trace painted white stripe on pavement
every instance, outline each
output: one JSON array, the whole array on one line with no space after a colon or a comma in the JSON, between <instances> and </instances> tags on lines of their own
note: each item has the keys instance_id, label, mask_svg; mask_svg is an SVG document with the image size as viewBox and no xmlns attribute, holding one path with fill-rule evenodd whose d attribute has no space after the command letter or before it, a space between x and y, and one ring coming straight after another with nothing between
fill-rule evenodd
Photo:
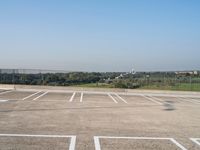
<instances>
[{"instance_id":1,"label":"painted white stripe on pavement","mask_svg":"<svg viewBox=\"0 0 200 150\"><path fill-rule=\"evenodd\" d=\"M115 97L112 97L110 93L106 94L116 103L119 103L113 98Z\"/></svg>"},{"instance_id":2,"label":"painted white stripe on pavement","mask_svg":"<svg viewBox=\"0 0 200 150\"><path fill-rule=\"evenodd\" d=\"M48 91L46 91L46 92L33 99L34 100L36 100L42 97L48 93Z\"/></svg>"},{"instance_id":3,"label":"painted white stripe on pavement","mask_svg":"<svg viewBox=\"0 0 200 150\"><path fill-rule=\"evenodd\" d=\"M120 96L119 95L115 93L116 96L125 103L129 104L128 103L128 102Z\"/></svg>"},{"instance_id":4,"label":"painted white stripe on pavement","mask_svg":"<svg viewBox=\"0 0 200 150\"><path fill-rule=\"evenodd\" d=\"M84 101L83 100L83 92L81 93L80 102Z\"/></svg>"},{"instance_id":5,"label":"painted white stripe on pavement","mask_svg":"<svg viewBox=\"0 0 200 150\"><path fill-rule=\"evenodd\" d=\"M189 139L195 143L200 146L200 142L197 141L200 140L200 138L191 138Z\"/></svg>"},{"instance_id":6,"label":"painted white stripe on pavement","mask_svg":"<svg viewBox=\"0 0 200 150\"><path fill-rule=\"evenodd\" d=\"M182 97L182 98L192 102L196 104L200 104L200 101L192 98Z\"/></svg>"},{"instance_id":7,"label":"painted white stripe on pavement","mask_svg":"<svg viewBox=\"0 0 200 150\"><path fill-rule=\"evenodd\" d=\"M76 92L74 92L69 101L70 102L72 102L75 96Z\"/></svg>"},{"instance_id":8,"label":"painted white stripe on pavement","mask_svg":"<svg viewBox=\"0 0 200 150\"><path fill-rule=\"evenodd\" d=\"M143 97L157 104L162 105L162 103L157 101L152 98L148 97L144 95L140 95Z\"/></svg>"},{"instance_id":9,"label":"painted white stripe on pavement","mask_svg":"<svg viewBox=\"0 0 200 150\"><path fill-rule=\"evenodd\" d=\"M0 100L0 102L6 102L10 100L8 100Z\"/></svg>"},{"instance_id":10,"label":"painted white stripe on pavement","mask_svg":"<svg viewBox=\"0 0 200 150\"><path fill-rule=\"evenodd\" d=\"M151 98L155 100L157 100L162 103L162 102L166 104L172 104L170 103L165 101L159 98L151 96L148 96Z\"/></svg>"},{"instance_id":11,"label":"painted white stripe on pavement","mask_svg":"<svg viewBox=\"0 0 200 150\"><path fill-rule=\"evenodd\" d=\"M39 91L26 97L21 100L25 100L41 92L42 91Z\"/></svg>"},{"instance_id":12,"label":"painted white stripe on pavement","mask_svg":"<svg viewBox=\"0 0 200 150\"><path fill-rule=\"evenodd\" d=\"M76 136L71 136L70 144L69 149L70 150L75 150L76 140Z\"/></svg>"},{"instance_id":13,"label":"painted white stripe on pavement","mask_svg":"<svg viewBox=\"0 0 200 150\"><path fill-rule=\"evenodd\" d=\"M126 139L141 140L170 140L172 142L178 147L182 150L187 150L186 148L179 143L173 138L169 138L157 137L119 137L103 136L94 136L95 148L95 150L101 150L100 144L100 140L99 140L100 138L107 139Z\"/></svg>"},{"instance_id":14,"label":"painted white stripe on pavement","mask_svg":"<svg viewBox=\"0 0 200 150\"><path fill-rule=\"evenodd\" d=\"M0 137L56 137L65 138L72 137L72 135L36 135L32 134L34 135L30 134L0 134Z\"/></svg>"},{"instance_id":15,"label":"painted white stripe on pavement","mask_svg":"<svg viewBox=\"0 0 200 150\"><path fill-rule=\"evenodd\" d=\"M171 141L178 147L183 150L187 150L187 149L175 140L176 139L170 138Z\"/></svg>"},{"instance_id":16,"label":"painted white stripe on pavement","mask_svg":"<svg viewBox=\"0 0 200 150\"><path fill-rule=\"evenodd\" d=\"M186 99L183 97L177 97L178 99L182 101L186 101L194 104L200 104L200 103Z\"/></svg>"},{"instance_id":17,"label":"painted white stripe on pavement","mask_svg":"<svg viewBox=\"0 0 200 150\"><path fill-rule=\"evenodd\" d=\"M38 135L24 134L0 134L0 137L34 137L49 138L71 138L69 148L69 150L75 150L76 138L76 136L72 135Z\"/></svg>"},{"instance_id":18,"label":"painted white stripe on pavement","mask_svg":"<svg viewBox=\"0 0 200 150\"><path fill-rule=\"evenodd\" d=\"M126 91L127 90L123 91L116 92L117 94L122 95L139 96L141 96L141 94L154 96L158 96L171 97L175 98L176 97L183 96L184 94L184 97L193 98L199 98L200 100L200 94L197 92L187 92L185 95L185 91L183 95L183 92L176 92L178 93L172 92L159 91L157 92L153 91L148 92L144 90L144 91L141 90L137 92L138 91L133 92L128 90ZM79 92L83 92L87 94L100 94L107 95L108 92L104 91L93 91L83 90ZM64 93L62 92L72 93L75 91L73 90L74 91L70 90L60 90L50 89L47 91L55 92ZM28 89L17 89L17 91L32 91L34 90Z\"/></svg>"},{"instance_id":19,"label":"painted white stripe on pavement","mask_svg":"<svg viewBox=\"0 0 200 150\"><path fill-rule=\"evenodd\" d=\"M5 92L1 92L0 95L1 95L12 92L13 91L3 91Z\"/></svg>"},{"instance_id":20,"label":"painted white stripe on pavement","mask_svg":"<svg viewBox=\"0 0 200 150\"><path fill-rule=\"evenodd\" d=\"M191 100L196 102L199 103L200 103L200 100L194 99L192 98Z\"/></svg>"},{"instance_id":21,"label":"painted white stripe on pavement","mask_svg":"<svg viewBox=\"0 0 200 150\"><path fill-rule=\"evenodd\" d=\"M99 142L99 137L95 136L94 137L95 150L101 150L100 141Z\"/></svg>"}]
</instances>

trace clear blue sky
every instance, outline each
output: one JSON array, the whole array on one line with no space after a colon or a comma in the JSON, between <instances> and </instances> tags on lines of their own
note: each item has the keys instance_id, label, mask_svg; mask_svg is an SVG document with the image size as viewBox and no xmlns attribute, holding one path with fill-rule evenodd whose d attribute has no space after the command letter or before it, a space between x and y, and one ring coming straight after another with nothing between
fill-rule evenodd
<instances>
[{"instance_id":1,"label":"clear blue sky","mask_svg":"<svg viewBox=\"0 0 200 150\"><path fill-rule=\"evenodd\" d=\"M83 71L129 71L132 67L139 71L172 70L185 70L200 69L200 0L97 0L38 0L2 0L0 3L0 68L15 68L48 69Z\"/></svg>"}]
</instances>

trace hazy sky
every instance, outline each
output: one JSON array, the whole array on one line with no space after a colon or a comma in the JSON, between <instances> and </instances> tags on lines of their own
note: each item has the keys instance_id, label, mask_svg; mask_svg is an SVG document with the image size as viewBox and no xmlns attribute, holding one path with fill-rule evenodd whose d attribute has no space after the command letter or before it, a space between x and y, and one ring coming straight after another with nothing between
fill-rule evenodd
<instances>
[{"instance_id":1,"label":"hazy sky","mask_svg":"<svg viewBox=\"0 0 200 150\"><path fill-rule=\"evenodd\" d=\"M200 0L97 0L24 0L0 0L0 68L54 69L61 70L86 71L127 71L134 67L137 70L151 71L160 70L183 70L200 69Z\"/></svg>"}]
</instances>

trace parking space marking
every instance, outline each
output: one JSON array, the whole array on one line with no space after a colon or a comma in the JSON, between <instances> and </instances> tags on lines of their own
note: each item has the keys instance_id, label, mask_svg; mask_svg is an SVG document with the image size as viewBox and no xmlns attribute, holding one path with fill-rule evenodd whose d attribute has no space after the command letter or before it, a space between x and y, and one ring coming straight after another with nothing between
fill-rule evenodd
<instances>
[{"instance_id":1,"label":"parking space marking","mask_svg":"<svg viewBox=\"0 0 200 150\"><path fill-rule=\"evenodd\" d=\"M174 138L170 138L170 142L171 141L176 145L178 145L176 146L183 150L187 150L184 146L177 142Z\"/></svg>"},{"instance_id":2,"label":"parking space marking","mask_svg":"<svg viewBox=\"0 0 200 150\"><path fill-rule=\"evenodd\" d=\"M68 138L72 139L70 141L69 150L75 150L76 138L76 136L74 135L38 135L24 134L0 134L0 137L34 137L49 138Z\"/></svg>"},{"instance_id":3,"label":"parking space marking","mask_svg":"<svg viewBox=\"0 0 200 150\"><path fill-rule=\"evenodd\" d=\"M0 100L0 104L2 102L6 102L10 100Z\"/></svg>"},{"instance_id":4,"label":"parking space marking","mask_svg":"<svg viewBox=\"0 0 200 150\"><path fill-rule=\"evenodd\" d=\"M145 92L141 93L143 92L129 92L125 90L126 91L117 92L117 94L121 95L125 95L123 94L130 96L141 96L141 94L147 95L156 96L173 97L171 98L180 97L178 96L183 97L183 94L179 93L158 93L150 92L146 92L146 94L143 93ZM103 91L91 91L83 90L85 91L81 91L87 94L99 94L104 95L108 93L109 92ZM199 98L200 100L200 94L194 94L190 93L192 94L184 94L184 97L193 98ZM60 93L66 92L68 93L72 93L75 91L69 90L52 90L54 89L48 91L52 91ZM27 89L18 89L18 91L31 91L33 90Z\"/></svg>"},{"instance_id":5,"label":"parking space marking","mask_svg":"<svg viewBox=\"0 0 200 150\"><path fill-rule=\"evenodd\" d=\"M162 102L160 101L163 101L163 103L168 104L172 104L170 103L165 101L159 98L151 96L148 97L155 99L153 100L158 100L161 104Z\"/></svg>"},{"instance_id":6,"label":"parking space marking","mask_svg":"<svg viewBox=\"0 0 200 150\"><path fill-rule=\"evenodd\" d=\"M34 100L36 100L42 97L48 93L48 91L46 91L46 92L33 99Z\"/></svg>"},{"instance_id":7,"label":"parking space marking","mask_svg":"<svg viewBox=\"0 0 200 150\"><path fill-rule=\"evenodd\" d=\"M191 100L196 102L200 104L200 100L195 99L191 98Z\"/></svg>"},{"instance_id":8,"label":"parking space marking","mask_svg":"<svg viewBox=\"0 0 200 150\"><path fill-rule=\"evenodd\" d=\"M149 95L149 97L156 100L160 102L163 101L162 99L152 96Z\"/></svg>"},{"instance_id":9,"label":"parking space marking","mask_svg":"<svg viewBox=\"0 0 200 150\"><path fill-rule=\"evenodd\" d=\"M83 100L83 92L81 92L80 102L84 101Z\"/></svg>"},{"instance_id":10,"label":"parking space marking","mask_svg":"<svg viewBox=\"0 0 200 150\"><path fill-rule=\"evenodd\" d=\"M190 101L192 103L196 104L200 104L200 101L192 98L184 97L180 97L182 98L186 100L186 101Z\"/></svg>"},{"instance_id":11,"label":"parking space marking","mask_svg":"<svg viewBox=\"0 0 200 150\"><path fill-rule=\"evenodd\" d=\"M100 139L126 139L141 140L169 140L173 143L178 147L183 150L187 150L184 146L177 142L174 138L170 138L156 137L120 137L104 136L94 136L94 138L95 150L101 150Z\"/></svg>"},{"instance_id":12,"label":"parking space marking","mask_svg":"<svg viewBox=\"0 0 200 150\"><path fill-rule=\"evenodd\" d=\"M200 146L200 141L199 143L200 139L200 138L191 138L189 139L195 143Z\"/></svg>"},{"instance_id":13,"label":"parking space marking","mask_svg":"<svg viewBox=\"0 0 200 150\"><path fill-rule=\"evenodd\" d=\"M76 136L70 136L71 138L69 149L70 150L75 150L76 140Z\"/></svg>"},{"instance_id":14,"label":"parking space marking","mask_svg":"<svg viewBox=\"0 0 200 150\"><path fill-rule=\"evenodd\" d=\"M127 104L128 104L128 102L116 93L115 92L115 96L116 96L122 101Z\"/></svg>"},{"instance_id":15,"label":"parking space marking","mask_svg":"<svg viewBox=\"0 0 200 150\"><path fill-rule=\"evenodd\" d=\"M5 92L1 92L0 95L1 95L12 92L13 91L3 91Z\"/></svg>"},{"instance_id":16,"label":"parking space marking","mask_svg":"<svg viewBox=\"0 0 200 150\"><path fill-rule=\"evenodd\" d=\"M157 104L162 105L162 103L157 101L154 99L150 97L144 96L146 95L140 95L143 97Z\"/></svg>"},{"instance_id":17,"label":"parking space marking","mask_svg":"<svg viewBox=\"0 0 200 150\"><path fill-rule=\"evenodd\" d=\"M25 100L41 92L42 91L39 91L26 97L21 100Z\"/></svg>"},{"instance_id":18,"label":"parking space marking","mask_svg":"<svg viewBox=\"0 0 200 150\"><path fill-rule=\"evenodd\" d=\"M118 103L117 100L115 100L113 96L112 97L110 93L107 93L108 96L116 103Z\"/></svg>"},{"instance_id":19,"label":"parking space marking","mask_svg":"<svg viewBox=\"0 0 200 150\"><path fill-rule=\"evenodd\" d=\"M69 101L70 102L72 102L75 96L76 92L74 92L71 97Z\"/></svg>"},{"instance_id":20,"label":"parking space marking","mask_svg":"<svg viewBox=\"0 0 200 150\"><path fill-rule=\"evenodd\" d=\"M190 99L186 99L183 97L177 97L178 99L182 101L186 101L194 104L200 104L200 103L194 101L188 100Z\"/></svg>"},{"instance_id":21,"label":"parking space marking","mask_svg":"<svg viewBox=\"0 0 200 150\"><path fill-rule=\"evenodd\" d=\"M101 148L100 141L98 136L94 136L94 140L95 150L101 150Z\"/></svg>"}]
</instances>

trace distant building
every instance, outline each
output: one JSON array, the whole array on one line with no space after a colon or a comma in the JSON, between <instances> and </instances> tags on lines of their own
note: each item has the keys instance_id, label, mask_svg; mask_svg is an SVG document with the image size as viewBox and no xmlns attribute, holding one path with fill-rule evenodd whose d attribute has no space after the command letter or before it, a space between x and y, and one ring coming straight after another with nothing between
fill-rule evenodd
<instances>
[{"instance_id":1,"label":"distant building","mask_svg":"<svg viewBox=\"0 0 200 150\"><path fill-rule=\"evenodd\" d=\"M175 74L180 76L193 75L198 75L198 71L178 71L180 72L175 72Z\"/></svg>"}]
</instances>

